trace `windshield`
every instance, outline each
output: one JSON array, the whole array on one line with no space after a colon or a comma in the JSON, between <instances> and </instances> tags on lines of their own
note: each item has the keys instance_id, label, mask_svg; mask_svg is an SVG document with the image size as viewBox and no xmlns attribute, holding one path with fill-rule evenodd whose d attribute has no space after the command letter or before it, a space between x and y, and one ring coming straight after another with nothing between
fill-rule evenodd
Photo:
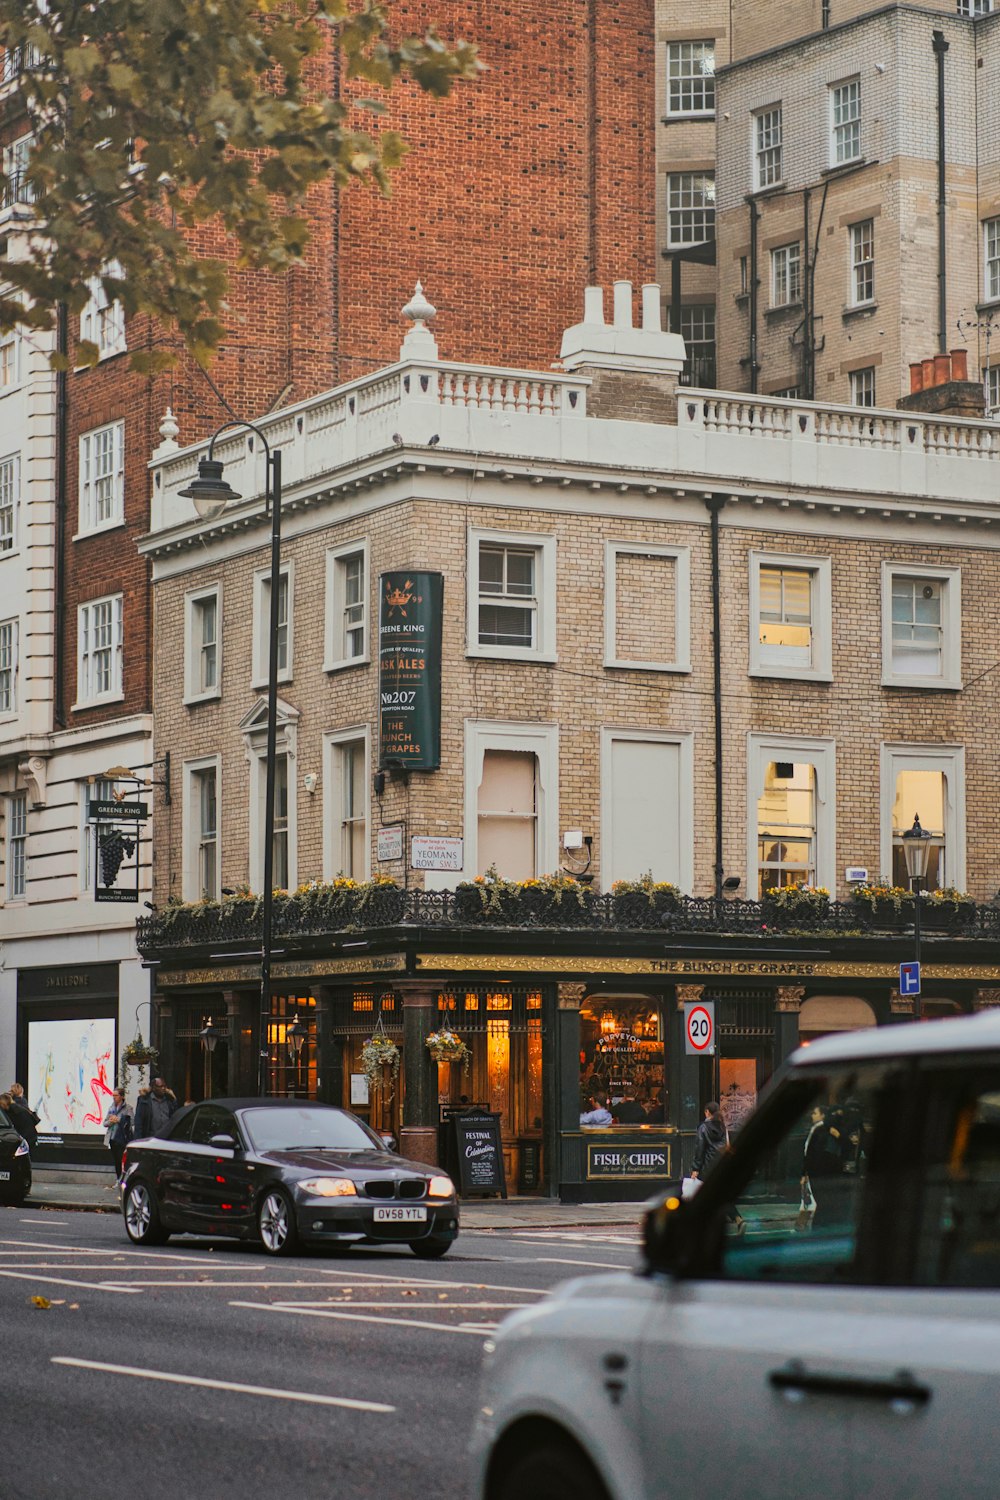
<instances>
[{"instance_id":1,"label":"windshield","mask_svg":"<svg viewBox=\"0 0 1000 1500\"><path fill-rule=\"evenodd\" d=\"M328 1149L346 1151L384 1151L384 1143L357 1118L337 1109L304 1105L300 1107L256 1108L244 1111L242 1120L254 1147L260 1151L276 1151L302 1149Z\"/></svg>"}]
</instances>

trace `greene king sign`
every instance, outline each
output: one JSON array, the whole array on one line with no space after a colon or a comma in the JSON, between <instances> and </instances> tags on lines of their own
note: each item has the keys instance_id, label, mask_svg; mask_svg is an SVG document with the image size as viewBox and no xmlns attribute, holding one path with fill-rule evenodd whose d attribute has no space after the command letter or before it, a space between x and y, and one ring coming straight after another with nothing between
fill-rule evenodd
<instances>
[{"instance_id":1,"label":"greene king sign","mask_svg":"<svg viewBox=\"0 0 1000 1500\"><path fill-rule=\"evenodd\" d=\"M379 636L379 768L434 771L440 765L440 722L443 574L408 570L383 573L380 579Z\"/></svg>"}]
</instances>

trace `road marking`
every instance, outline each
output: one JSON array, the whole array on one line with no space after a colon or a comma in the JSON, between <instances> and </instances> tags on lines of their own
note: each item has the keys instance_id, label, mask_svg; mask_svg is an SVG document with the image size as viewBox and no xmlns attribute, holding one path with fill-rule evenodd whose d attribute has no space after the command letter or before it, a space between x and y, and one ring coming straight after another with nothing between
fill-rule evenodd
<instances>
[{"instance_id":1,"label":"road marking","mask_svg":"<svg viewBox=\"0 0 1000 1500\"><path fill-rule=\"evenodd\" d=\"M464 1281L420 1278L406 1275L390 1276L365 1272L354 1274L345 1270L332 1271L322 1273L331 1277L338 1276L352 1283L356 1283L364 1279L380 1284L403 1284L410 1287L431 1287L438 1289L449 1287L471 1290L481 1290L485 1284L481 1281ZM510 1292L518 1294L544 1296L549 1294L550 1288L539 1289L520 1286L516 1287L491 1284L488 1289L494 1292ZM519 1260L514 1263L524 1264Z\"/></svg>"},{"instance_id":2,"label":"road marking","mask_svg":"<svg viewBox=\"0 0 1000 1500\"><path fill-rule=\"evenodd\" d=\"M496 1302L454 1302L430 1304L418 1303L414 1304L414 1309L433 1310L439 1312L445 1312L453 1310L492 1310L511 1311L533 1306L533 1304ZM386 1303L357 1301L353 1298L341 1304L335 1304L349 1310L385 1308ZM315 1302L306 1300L292 1304L280 1304L285 1307L292 1306L296 1309L314 1307L332 1311L330 1302Z\"/></svg>"},{"instance_id":3,"label":"road marking","mask_svg":"<svg viewBox=\"0 0 1000 1500\"><path fill-rule=\"evenodd\" d=\"M338 1397L237 1383L191 1375L185 1375L67 1357L52 1357L53 1364L155 1381L319 1405L341 1407L352 1410L383 1414L393 1413L397 1408L388 1404L343 1397Z\"/></svg>"},{"instance_id":4,"label":"road marking","mask_svg":"<svg viewBox=\"0 0 1000 1500\"><path fill-rule=\"evenodd\" d=\"M0 1277L25 1281L43 1282L47 1284L94 1290L98 1290L133 1295L141 1294L141 1288L96 1282L77 1281L53 1276L33 1271L17 1272L0 1269Z\"/></svg>"},{"instance_id":5,"label":"road marking","mask_svg":"<svg viewBox=\"0 0 1000 1500\"><path fill-rule=\"evenodd\" d=\"M100 1256L116 1252L110 1252L105 1249L100 1250L81 1247L68 1247L64 1244L51 1244L44 1242L0 1239L0 1245L21 1247L26 1251L48 1250L66 1253L70 1251L84 1256Z\"/></svg>"},{"instance_id":6,"label":"road marking","mask_svg":"<svg viewBox=\"0 0 1000 1500\"><path fill-rule=\"evenodd\" d=\"M536 1257L536 1263L607 1269L612 1269L618 1271L629 1269L618 1263L607 1263L585 1260L546 1256L544 1257Z\"/></svg>"},{"instance_id":7,"label":"road marking","mask_svg":"<svg viewBox=\"0 0 1000 1500\"><path fill-rule=\"evenodd\" d=\"M248 1302L233 1301L228 1304L236 1308L261 1310L267 1312L293 1314L337 1320L363 1322L367 1324L380 1324L453 1333L473 1333L481 1335L482 1331L478 1326L454 1325L415 1319L371 1316L331 1310L324 1310L298 1304L264 1304Z\"/></svg>"},{"instance_id":8,"label":"road marking","mask_svg":"<svg viewBox=\"0 0 1000 1500\"><path fill-rule=\"evenodd\" d=\"M47 1227L68 1227L69 1221L63 1221L53 1220L46 1215L45 1223ZM18 1222L35 1227L37 1226L37 1220L25 1220L23 1219Z\"/></svg>"}]
</instances>

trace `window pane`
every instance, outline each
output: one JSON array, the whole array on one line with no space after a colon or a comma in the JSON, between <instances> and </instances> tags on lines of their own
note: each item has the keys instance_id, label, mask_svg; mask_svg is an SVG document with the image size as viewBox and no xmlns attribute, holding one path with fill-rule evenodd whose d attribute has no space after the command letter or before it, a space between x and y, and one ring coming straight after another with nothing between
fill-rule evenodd
<instances>
[{"instance_id":1,"label":"window pane","mask_svg":"<svg viewBox=\"0 0 1000 1500\"><path fill-rule=\"evenodd\" d=\"M766 766L763 792L758 801L758 838L759 894L763 895L767 889L786 885L815 883L816 809L816 776L814 766L808 763L791 764L771 762Z\"/></svg>"},{"instance_id":2,"label":"window pane","mask_svg":"<svg viewBox=\"0 0 1000 1500\"><path fill-rule=\"evenodd\" d=\"M761 566L759 574L760 607L759 632L759 659L762 665L810 668L812 664L812 631L811 614L813 575L810 570Z\"/></svg>"},{"instance_id":3,"label":"window pane","mask_svg":"<svg viewBox=\"0 0 1000 1500\"><path fill-rule=\"evenodd\" d=\"M907 770L897 773L893 818L893 831L900 834L911 827L915 816L919 816L920 822L925 831L940 837L944 836L945 776L943 772L928 770Z\"/></svg>"},{"instance_id":4,"label":"window pane","mask_svg":"<svg viewBox=\"0 0 1000 1500\"><path fill-rule=\"evenodd\" d=\"M941 1128L932 1131L926 1154L923 1192L918 1195L920 1218L916 1237L914 1279L918 1285L965 1287L1000 1287L1000 1071L995 1065L989 1069L958 1070L952 1075L938 1075L933 1092L939 1101L935 1114Z\"/></svg>"},{"instance_id":5,"label":"window pane","mask_svg":"<svg viewBox=\"0 0 1000 1500\"><path fill-rule=\"evenodd\" d=\"M479 873L484 873L493 864L504 877L523 880L535 874L536 776L536 756L530 752L488 750L484 753L482 777L478 800L478 853Z\"/></svg>"},{"instance_id":6,"label":"window pane","mask_svg":"<svg viewBox=\"0 0 1000 1500\"><path fill-rule=\"evenodd\" d=\"M874 1161L873 1144L892 1108L881 1088L888 1069L881 1067L844 1072L802 1083L802 1109L771 1149L756 1158L751 1178L737 1191L723 1247L721 1273L724 1278L789 1282L851 1284L864 1275L857 1262L867 1177Z\"/></svg>"},{"instance_id":7,"label":"window pane","mask_svg":"<svg viewBox=\"0 0 1000 1500\"><path fill-rule=\"evenodd\" d=\"M479 644L505 646L532 647L533 642L534 609L487 605L482 604L479 613Z\"/></svg>"},{"instance_id":8,"label":"window pane","mask_svg":"<svg viewBox=\"0 0 1000 1500\"><path fill-rule=\"evenodd\" d=\"M942 676L944 634L942 620L942 605L943 587L941 580L907 578L894 575L892 581L891 611L892 625L892 670L908 675L938 677Z\"/></svg>"},{"instance_id":9,"label":"window pane","mask_svg":"<svg viewBox=\"0 0 1000 1500\"><path fill-rule=\"evenodd\" d=\"M503 592L504 566L504 553L503 549L481 545L479 556L479 584L481 593L499 593Z\"/></svg>"}]
</instances>

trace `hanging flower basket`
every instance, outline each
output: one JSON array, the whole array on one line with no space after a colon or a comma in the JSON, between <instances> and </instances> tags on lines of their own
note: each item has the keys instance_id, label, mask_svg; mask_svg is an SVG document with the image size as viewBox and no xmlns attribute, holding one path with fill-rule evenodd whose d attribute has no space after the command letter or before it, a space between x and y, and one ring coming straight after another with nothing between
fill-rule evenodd
<instances>
[{"instance_id":1,"label":"hanging flower basket","mask_svg":"<svg viewBox=\"0 0 1000 1500\"><path fill-rule=\"evenodd\" d=\"M382 1031L380 1017L379 1026L373 1034L364 1044L361 1055L362 1069L367 1080L370 1094L385 1093L387 1101L392 1099L399 1073L400 1055L398 1046Z\"/></svg>"},{"instance_id":2,"label":"hanging flower basket","mask_svg":"<svg viewBox=\"0 0 1000 1500\"><path fill-rule=\"evenodd\" d=\"M121 1055L122 1063L128 1066L141 1067L155 1065L158 1059L158 1050L143 1041L142 1037L137 1037L126 1045Z\"/></svg>"},{"instance_id":3,"label":"hanging flower basket","mask_svg":"<svg viewBox=\"0 0 1000 1500\"><path fill-rule=\"evenodd\" d=\"M464 1070L468 1071L472 1056L471 1051L462 1039L448 1028L444 1026L441 1030L430 1033L424 1041L435 1062L461 1063Z\"/></svg>"}]
</instances>

